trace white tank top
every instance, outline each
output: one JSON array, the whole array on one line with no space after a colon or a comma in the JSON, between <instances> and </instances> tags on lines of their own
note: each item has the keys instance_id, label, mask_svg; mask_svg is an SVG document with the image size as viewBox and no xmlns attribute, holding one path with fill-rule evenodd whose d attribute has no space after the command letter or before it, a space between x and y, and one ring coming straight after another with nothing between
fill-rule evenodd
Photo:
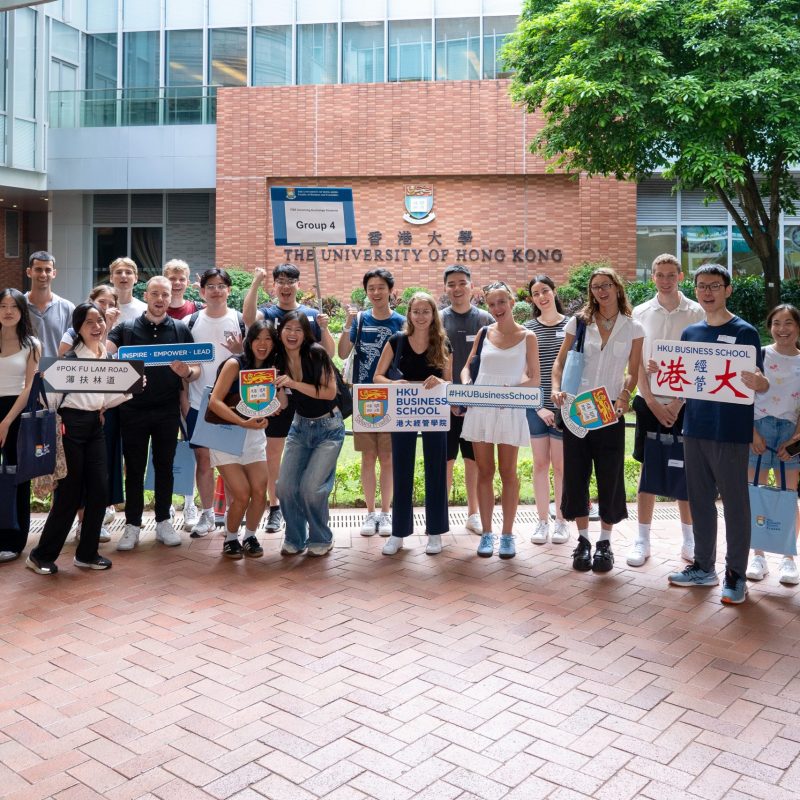
<instances>
[{"instance_id":1,"label":"white tank top","mask_svg":"<svg viewBox=\"0 0 800 800\"><path fill-rule=\"evenodd\" d=\"M18 353L4 357L0 354L0 396L17 396L24 390L28 357L30 352L29 348L22 348Z\"/></svg>"}]
</instances>

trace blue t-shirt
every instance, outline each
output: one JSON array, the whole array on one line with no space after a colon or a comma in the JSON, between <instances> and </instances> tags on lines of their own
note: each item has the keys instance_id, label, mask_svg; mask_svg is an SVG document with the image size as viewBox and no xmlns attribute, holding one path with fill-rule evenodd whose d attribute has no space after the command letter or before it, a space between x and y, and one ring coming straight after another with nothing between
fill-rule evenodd
<instances>
[{"instance_id":1,"label":"blue t-shirt","mask_svg":"<svg viewBox=\"0 0 800 800\"><path fill-rule=\"evenodd\" d=\"M683 434L694 438L733 443L751 443L752 439L754 419L754 404L746 405L693 399L687 398L683 427ZM735 315L730 321L720 326L713 326L704 321L690 325L682 333L681 340L690 342L740 344L753 345L756 349L757 368L763 372L763 363L760 338L755 328Z\"/></svg>"},{"instance_id":2,"label":"blue t-shirt","mask_svg":"<svg viewBox=\"0 0 800 800\"><path fill-rule=\"evenodd\" d=\"M321 341L322 331L316 319L320 311L300 303L294 310L303 313L308 319L312 329L312 332L317 342ZM265 306L259 309L263 315L265 320L272 321L277 324L288 312L277 305Z\"/></svg>"},{"instance_id":3,"label":"blue t-shirt","mask_svg":"<svg viewBox=\"0 0 800 800\"><path fill-rule=\"evenodd\" d=\"M369 384L373 382L374 373L384 346L386 342L392 335L401 331L406 321L405 317L393 311L389 318L377 320L370 311L362 311L353 321L349 335L350 341L354 343L356 339L359 317L362 317L361 330L356 357L355 383Z\"/></svg>"}]
</instances>

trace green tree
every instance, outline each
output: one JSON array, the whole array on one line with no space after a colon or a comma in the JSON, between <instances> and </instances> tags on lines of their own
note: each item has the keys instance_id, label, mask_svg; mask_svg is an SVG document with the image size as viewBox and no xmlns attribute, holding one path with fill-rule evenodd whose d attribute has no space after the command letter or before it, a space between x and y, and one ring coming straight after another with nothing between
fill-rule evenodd
<instances>
[{"instance_id":1,"label":"green tree","mask_svg":"<svg viewBox=\"0 0 800 800\"><path fill-rule=\"evenodd\" d=\"M791 213L800 193L789 168L800 161L800 8L799 0L527 0L516 31L503 50L507 66L514 70L511 93L530 112L541 111L544 122L530 148L567 172L640 180L658 171L684 189L704 189L709 200L720 199L763 266L766 299L769 309L779 302L779 212Z\"/></svg>"}]
</instances>

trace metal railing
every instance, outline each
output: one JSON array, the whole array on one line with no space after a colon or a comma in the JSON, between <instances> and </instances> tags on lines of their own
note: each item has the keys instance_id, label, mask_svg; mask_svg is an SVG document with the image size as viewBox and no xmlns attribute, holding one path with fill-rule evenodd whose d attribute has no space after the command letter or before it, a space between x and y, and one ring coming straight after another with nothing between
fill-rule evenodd
<instances>
[{"instance_id":1,"label":"metal railing","mask_svg":"<svg viewBox=\"0 0 800 800\"><path fill-rule=\"evenodd\" d=\"M49 96L49 124L51 128L107 127L137 126L214 124L216 120L216 86L197 86L191 87L116 88L73 91L50 91Z\"/></svg>"}]
</instances>

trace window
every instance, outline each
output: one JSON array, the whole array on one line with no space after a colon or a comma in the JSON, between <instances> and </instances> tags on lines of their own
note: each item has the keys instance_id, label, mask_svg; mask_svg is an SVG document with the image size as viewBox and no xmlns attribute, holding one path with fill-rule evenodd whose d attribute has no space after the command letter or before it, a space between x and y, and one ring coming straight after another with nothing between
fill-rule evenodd
<instances>
[{"instance_id":1,"label":"window","mask_svg":"<svg viewBox=\"0 0 800 800\"><path fill-rule=\"evenodd\" d=\"M389 81L419 81L432 79L432 34L430 20L393 21L389 23Z\"/></svg>"},{"instance_id":2,"label":"window","mask_svg":"<svg viewBox=\"0 0 800 800\"><path fill-rule=\"evenodd\" d=\"M784 227L784 278L789 279L800 279L800 225L796 224L786 224Z\"/></svg>"},{"instance_id":3,"label":"window","mask_svg":"<svg viewBox=\"0 0 800 800\"><path fill-rule=\"evenodd\" d=\"M6 210L5 215L5 258L20 258L20 215L18 211L14 210Z\"/></svg>"},{"instance_id":4,"label":"window","mask_svg":"<svg viewBox=\"0 0 800 800\"><path fill-rule=\"evenodd\" d=\"M30 9L18 9L15 13L15 38L13 58L14 62L14 112L16 116L33 119L35 115L35 94L36 90L35 77L36 47L36 13Z\"/></svg>"},{"instance_id":5,"label":"window","mask_svg":"<svg viewBox=\"0 0 800 800\"><path fill-rule=\"evenodd\" d=\"M342 83L363 83L382 82L384 78L384 22L357 22L355 23L344 23L342 38L343 57L342 62Z\"/></svg>"},{"instance_id":6,"label":"window","mask_svg":"<svg viewBox=\"0 0 800 800\"><path fill-rule=\"evenodd\" d=\"M124 53L123 72L124 96L125 102L123 111L126 125L154 125L159 123L159 108L158 91L160 83L159 31L147 31L145 32L128 32L124 34Z\"/></svg>"},{"instance_id":7,"label":"window","mask_svg":"<svg viewBox=\"0 0 800 800\"><path fill-rule=\"evenodd\" d=\"M650 280L652 263L656 256L665 253L674 253L676 245L676 226L637 225L637 264L636 275L637 279L645 281Z\"/></svg>"},{"instance_id":8,"label":"window","mask_svg":"<svg viewBox=\"0 0 800 800\"><path fill-rule=\"evenodd\" d=\"M471 80L478 79L480 75L479 26L479 18L468 18L464 19L436 19L436 80Z\"/></svg>"},{"instance_id":9,"label":"window","mask_svg":"<svg viewBox=\"0 0 800 800\"><path fill-rule=\"evenodd\" d=\"M116 124L117 51L117 33L86 35L86 76L85 83L87 91L82 109L83 117L82 125L87 127L100 126L112 126Z\"/></svg>"},{"instance_id":10,"label":"window","mask_svg":"<svg viewBox=\"0 0 800 800\"><path fill-rule=\"evenodd\" d=\"M688 276L692 276L697 268L707 263L717 263L727 267L727 226L681 226L681 257L682 271Z\"/></svg>"},{"instance_id":11,"label":"window","mask_svg":"<svg viewBox=\"0 0 800 800\"><path fill-rule=\"evenodd\" d=\"M336 83L338 79L337 70L338 59L337 54L337 39L338 35L336 23L321 23L297 26L297 84L325 84Z\"/></svg>"},{"instance_id":12,"label":"window","mask_svg":"<svg viewBox=\"0 0 800 800\"><path fill-rule=\"evenodd\" d=\"M499 54L508 34L516 28L517 18L513 16L502 16L500 17L484 17L483 26L483 77L488 79L507 78L512 73L504 68Z\"/></svg>"},{"instance_id":13,"label":"window","mask_svg":"<svg viewBox=\"0 0 800 800\"><path fill-rule=\"evenodd\" d=\"M210 84L216 86L243 86L247 84L247 41L245 28L220 28L209 30L209 62Z\"/></svg>"},{"instance_id":14,"label":"window","mask_svg":"<svg viewBox=\"0 0 800 800\"><path fill-rule=\"evenodd\" d=\"M127 30L142 30L155 29L160 27L161 18L160 7L160 0L123 0L123 12L124 28Z\"/></svg>"},{"instance_id":15,"label":"window","mask_svg":"<svg viewBox=\"0 0 800 800\"><path fill-rule=\"evenodd\" d=\"M165 115L167 124L203 124L203 99L202 95L203 75L203 34L201 30L175 30L166 32L165 58L167 67L165 96L166 96Z\"/></svg>"},{"instance_id":16,"label":"window","mask_svg":"<svg viewBox=\"0 0 800 800\"><path fill-rule=\"evenodd\" d=\"M731 229L732 275L736 276L753 275L759 276L763 275L763 267L761 262L757 255L751 251L744 238L738 226L733 225Z\"/></svg>"},{"instance_id":17,"label":"window","mask_svg":"<svg viewBox=\"0 0 800 800\"><path fill-rule=\"evenodd\" d=\"M257 27L253 29L253 47L252 54L253 64L252 85L257 86L266 86L287 85L292 82L292 35L291 26L273 26Z\"/></svg>"},{"instance_id":18,"label":"window","mask_svg":"<svg viewBox=\"0 0 800 800\"><path fill-rule=\"evenodd\" d=\"M6 93L7 71L6 55L7 47L7 12L1 12L0 15L0 111L6 111Z\"/></svg>"},{"instance_id":19,"label":"window","mask_svg":"<svg viewBox=\"0 0 800 800\"><path fill-rule=\"evenodd\" d=\"M76 64L79 62L80 48L80 35L79 31L61 23L53 19L51 33L51 56L61 60Z\"/></svg>"},{"instance_id":20,"label":"window","mask_svg":"<svg viewBox=\"0 0 800 800\"><path fill-rule=\"evenodd\" d=\"M105 31L116 30L117 26L117 13L118 5L117 0L87 0L87 31Z\"/></svg>"}]
</instances>

